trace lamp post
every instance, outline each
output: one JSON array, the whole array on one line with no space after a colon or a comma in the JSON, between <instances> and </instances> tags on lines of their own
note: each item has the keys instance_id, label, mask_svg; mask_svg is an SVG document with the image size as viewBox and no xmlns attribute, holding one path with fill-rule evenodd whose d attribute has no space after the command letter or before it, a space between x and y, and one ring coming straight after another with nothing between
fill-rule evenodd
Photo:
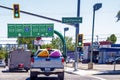
<instances>
[{"instance_id":1,"label":"lamp post","mask_svg":"<svg viewBox=\"0 0 120 80\"><path fill-rule=\"evenodd\" d=\"M68 26L67 28L66 26L64 29L64 40L65 38L65 32L69 30Z\"/></svg>"},{"instance_id":2,"label":"lamp post","mask_svg":"<svg viewBox=\"0 0 120 80\"><path fill-rule=\"evenodd\" d=\"M102 3L96 3L93 7L93 18L92 31L92 38L91 45L91 49L90 62L88 65L88 69L93 69L93 60L92 62L93 58L93 44L94 32L94 27L95 15L95 11L99 10L102 6Z\"/></svg>"},{"instance_id":3,"label":"lamp post","mask_svg":"<svg viewBox=\"0 0 120 80\"><path fill-rule=\"evenodd\" d=\"M67 28L66 26L64 29L64 40L65 38L65 32L69 30L68 26ZM65 47L66 48L65 51L66 49L65 54L66 54L65 57L66 55L65 59L67 56L67 48ZM65 41L66 43L66 40Z\"/></svg>"}]
</instances>

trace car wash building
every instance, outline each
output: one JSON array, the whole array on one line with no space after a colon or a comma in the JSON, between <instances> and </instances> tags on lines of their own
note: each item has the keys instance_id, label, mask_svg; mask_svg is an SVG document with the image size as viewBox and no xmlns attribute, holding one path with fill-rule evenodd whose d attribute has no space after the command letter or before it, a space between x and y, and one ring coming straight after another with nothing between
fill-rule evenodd
<instances>
[{"instance_id":1,"label":"car wash building","mask_svg":"<svg viewBox=\"0 0 120 80\"><path fill-rule=\"evenodd\" d=\"M117 57L120 57L120 44L112 44L111 42L107 41L100 41L99 43L95 42L94 44L93 42L93 59L92 59L94 63L102 63L100 64L105 63L106 63L106 61L110 60L108 59L113 59ZM91 43L84 43L83 52L83 61L81 62L89 62L90 61L91 47Z\"/></svg>"}]
</instances>

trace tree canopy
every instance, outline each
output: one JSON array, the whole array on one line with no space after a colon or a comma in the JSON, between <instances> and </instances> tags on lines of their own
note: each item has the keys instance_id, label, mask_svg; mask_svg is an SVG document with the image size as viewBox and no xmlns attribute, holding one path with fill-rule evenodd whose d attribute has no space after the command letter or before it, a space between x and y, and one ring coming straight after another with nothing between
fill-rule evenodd
<instances>
[{"instance_id":1,"label":"tree canopy","mask_svg":"<svg viewBox=\"0 0 120 80\"><path fill-rule=\"evenodd\" d=\"M107 41L112 41L110 42L115 43L117 40L117 36L116 38L115 34L111 34L113 35L110 35L110 37L107 37Z\"/></svg>"},{"instance_id":2,"label":"tree canopy","mask_svg":"<svg viewBox=\"0 0 120 80\"><path fill-rule=\"evenodd\" d=\"M45 48L49 47L54 49L58 49L62 50L63 49L63 45L61 39L59 37L53 38L51 42L52 43L41 45L41 48ZM30 50L34 49L33 40L35 40L35 38L24 38L20 37L22 38L18 38L18 42L17 40L18 44L27 44L29 50L30 48ZM72 37L65 37L67 50L75 50L75 43L72 42Z\"/></svg>"},{"instance_id":3,"label":"tree canopy","mask_svg":"<svg viewBox=\"0 0 120 80\"><path fill-rule=\"evenodd\" d=\"M53 41L52 39L51 43L53 46L53 48L62 49L63 46L62 43L61 39L58 37L57 38L53 38ZM67 50L75 50L75 45L72 41L72 37L65 37Z\"/></svg>"},{"instance_id":4,"label":"tree canopy","mask_svg":"<svg viewBox=\"0 0 120 80\"><path fill-rule=\"evenodd\" d=\"M28 48L28 49L32 50L34 45L33 44L33 40L35 40L35 38L25 38L21 37L17 39L18 44L27 44Z\"/></svg>"}]
</instances>

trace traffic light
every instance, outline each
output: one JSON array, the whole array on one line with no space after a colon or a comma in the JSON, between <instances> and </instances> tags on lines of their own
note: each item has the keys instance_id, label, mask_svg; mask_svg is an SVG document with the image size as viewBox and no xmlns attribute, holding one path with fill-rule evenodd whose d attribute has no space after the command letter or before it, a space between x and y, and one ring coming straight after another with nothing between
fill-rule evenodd
<instances>
[{"instance_id":1,"label":"traffic light","mask_svg":"<svg viewBox=\"0 0 120 80\"><path fill-rule=\"evenodd\" d=\"M20 13L19 4L13 4L14 17L15 18L20 18Z\"/></svg>"},{"instance_id":2,"label":"traffic light","mask_svg":"<svg viewBox=\"0 0 120 80\"><path fill-rule=\"evenodd\" d=\"M83 47L83 34L78 34L77 41L77 47Z\"/></svg>"}]
</instances>

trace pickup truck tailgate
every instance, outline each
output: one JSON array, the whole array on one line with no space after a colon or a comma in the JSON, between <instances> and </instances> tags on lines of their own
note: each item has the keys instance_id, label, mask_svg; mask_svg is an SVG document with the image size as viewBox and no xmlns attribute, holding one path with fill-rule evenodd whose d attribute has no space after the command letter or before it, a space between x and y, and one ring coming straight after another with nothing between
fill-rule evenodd
<instances>
[{"instance_id":1,"label":"pickup truck tailgate","mask_svg":"<svg viewBox=\"0 0 120 80\"><path fill-rule=\"evenodd\" d=\"M44 67L53 68L63 68L64 66L61 60L61 58L39 58L38 57L34 58L35 60L33 61L35 61L32 65L32 67L37 68L46 68Z\"/></svg>"}]
</instances>

